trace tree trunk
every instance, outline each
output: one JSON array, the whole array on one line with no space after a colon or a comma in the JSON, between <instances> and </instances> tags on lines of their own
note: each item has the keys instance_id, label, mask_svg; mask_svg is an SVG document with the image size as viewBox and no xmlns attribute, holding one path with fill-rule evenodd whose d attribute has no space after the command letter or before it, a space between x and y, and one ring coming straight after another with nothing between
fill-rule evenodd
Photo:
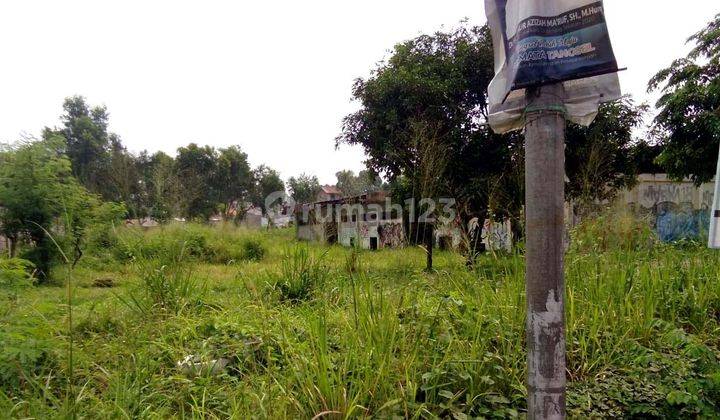
<instances>
[{"instance_id":1,"label":"tree trunk","mask_svg":"<svg viewBox=\"0 0 720 420\"><path fill-rule=\"evenodd\" d=\"M35 262L38 275L38 279L41 283L49 280L50 276L51 256L50 247L51 245L44 234L41 236L35 237L33 241L36 248L35 254L37 257Z\"/></svg>"},{"instance_id":2,"label":"tree trunk","mask_svg":"<svg viewBox=\"0 0 720 420\"><path fill-rule=\"evenodd\" d=\"M563 110L563 85L557 84L527 90L528 106L526 112L526 179L526 275L528 374L528 419L565 419L565 395L566 381L563 254L564 212L564 138L565 120Z\"/></svg>"},{"instance_id":3,"label":"tree trunk","mask_svg":"<svg viewBox=\"0 0 720 420\"><path fill-rule=\"evenodd\" d=\"M433 256L434 234L434 225L430 223L424 223L425 241L426 253L426 271L431 272L433 269Z\"/></svg>"},{"instance_id":4,"label":"tree trunk","mask_svg":"<svg viewBox=\"0 0 720 420\"><path fill-rule=\"evenodd\" d=\"M17 250L17 238L9 237L7 239L9 246L9 257L11 258L15 258Z\"/></svg>"}]
</instances>

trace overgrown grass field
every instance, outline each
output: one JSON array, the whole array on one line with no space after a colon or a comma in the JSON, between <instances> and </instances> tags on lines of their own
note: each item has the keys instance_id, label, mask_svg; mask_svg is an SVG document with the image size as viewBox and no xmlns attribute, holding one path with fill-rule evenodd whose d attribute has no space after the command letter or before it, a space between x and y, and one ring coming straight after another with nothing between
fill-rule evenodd
<instances>
[{"instance_id":1,"label":"overgrown grass field","mask_svg":"<svg viewBox=\"0 0 720 420\"><path fill-rule=\"evenodd\" d=\"M374 252L295 242L293 230L250 232L227 226L213 227L186 225L143 231L122 228L106 238L74 268L58 266L54 283L37 287L10 280L0 283L0 416L47 418L69 416L89 418L349 418L522 417L525 405L524 294L524 256L484 254L470 270L460 254L437 252L434 273L423 272L425 255L419 247ZM693 243L666 245L656 242L646 227L628 218L605 217L576 229L566 258L568 371L568 414L573 417L718 417L720 407L720 254ZM72 323L67 304L68 281L72 292Z\"/></svg>"}]
</instances>

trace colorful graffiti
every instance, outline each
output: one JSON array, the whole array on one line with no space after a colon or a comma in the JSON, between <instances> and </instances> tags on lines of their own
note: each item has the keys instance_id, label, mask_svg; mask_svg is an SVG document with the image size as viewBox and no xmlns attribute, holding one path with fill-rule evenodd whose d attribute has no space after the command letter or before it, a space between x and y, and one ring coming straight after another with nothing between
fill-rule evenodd
<instances>
[{"instance_id":1,"label":"colorful graffiti","mask_svg":"<svg viewBox=\"0 0 720 420\"><path fill-rule=\"evenodd\" d=\"M633 190L625 192L626 203L635 208L642 214L650 215L653 222L653 227L662 241L671 242L686 239L698 239L707 234L710 209L712 205L714 190L712 182L696 186L691 181L677 182L671 182L664 174L652 175L645 174L639 176L639 183Z\"/></svg>"},{"instance_id":2,"label":"colorful graffiti","mask_svg":"<svg viewBox=\"0 0 720 420\"><path fill-rule=\"evenodd\" d=\"M709 211L705 210L694 210L690 204L686 204L679 206L672 203L662 203L657 206L655 221L655 227L659 238L665 242L673 242L688 239L697 239L707 234L707 227L709 220Z\"/></svg>"}]
</instances>

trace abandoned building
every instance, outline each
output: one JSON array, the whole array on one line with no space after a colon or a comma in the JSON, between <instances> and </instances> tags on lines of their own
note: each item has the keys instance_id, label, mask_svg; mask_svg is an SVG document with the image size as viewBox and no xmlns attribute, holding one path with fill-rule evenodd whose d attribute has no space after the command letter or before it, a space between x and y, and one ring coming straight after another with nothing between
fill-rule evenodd
<instances>
[{"instance_id":1,"label":"abandoned building","mask_svg":"<svg viewBox=\"0 0 720 420\"><path fill-rule=\"evenodd\" d=\"M398 248L405 245L407 241L401 206L391 204L390 196L386 191L366 193L356 196L323 200L310 204L298 205L295 212L297 238L301 240L320 242L330 244L338 243L344 246L356 246L366 249ZM488 220L483 224L481 241L486 249L510 251L512 244L512 236L509 220L496 224ZM462 245L462 231L456 224L450 224L435 227L434 245L444 249L459 249ZM478 223L476 218L473 223ZM324 194L330 194L330 190ZM326 195L320 197L326 199Z\"/></svg>"},{"instance_id":2,"label":"abandoned building","mask_svg":"<svg viewBox=\"0 0 720 420\"><path fill-rule=\"evenodd\" d=\"M343 198L343 193L338 187L329 185L325 185L320 188L320 190L316 196L315 201L318 202L325 202L335 200L339 200Z\"/></svg>"},{"instance_id":3,"label":"abandoned building","mask_svg":"<svg viewBox=\"0 0 720 420\"><path fill-rule=\"evenodd\" d=\"M331 244L338 243L344 246L356 246L366 249L375 249L399 247L405 243L401 207L388 206L389 196L385 191L362 194L357 196L341 198L335 198L310 204L298 205L296 211L297 238L301 240L324 242ZM326 194L335 192L330 190Z\"/></svg>"}]
</instances>

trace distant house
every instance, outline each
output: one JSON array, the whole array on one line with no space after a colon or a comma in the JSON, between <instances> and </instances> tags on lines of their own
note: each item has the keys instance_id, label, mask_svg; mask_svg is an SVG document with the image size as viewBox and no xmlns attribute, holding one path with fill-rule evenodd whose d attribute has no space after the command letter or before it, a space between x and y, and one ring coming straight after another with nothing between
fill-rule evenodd
<instances>
[{"instance_id":1,"label":"distant house","mask_svg":"<svg viewBox=\"0 0 720 420\"><path fill-rule=\"evenodd\" d=\"M338 200L342 198L343 194L341 190L335 186L327 185L322 186L320 191L316 197L315 202L324 202L334 200Z\"/></svg>"}]
</instances>

